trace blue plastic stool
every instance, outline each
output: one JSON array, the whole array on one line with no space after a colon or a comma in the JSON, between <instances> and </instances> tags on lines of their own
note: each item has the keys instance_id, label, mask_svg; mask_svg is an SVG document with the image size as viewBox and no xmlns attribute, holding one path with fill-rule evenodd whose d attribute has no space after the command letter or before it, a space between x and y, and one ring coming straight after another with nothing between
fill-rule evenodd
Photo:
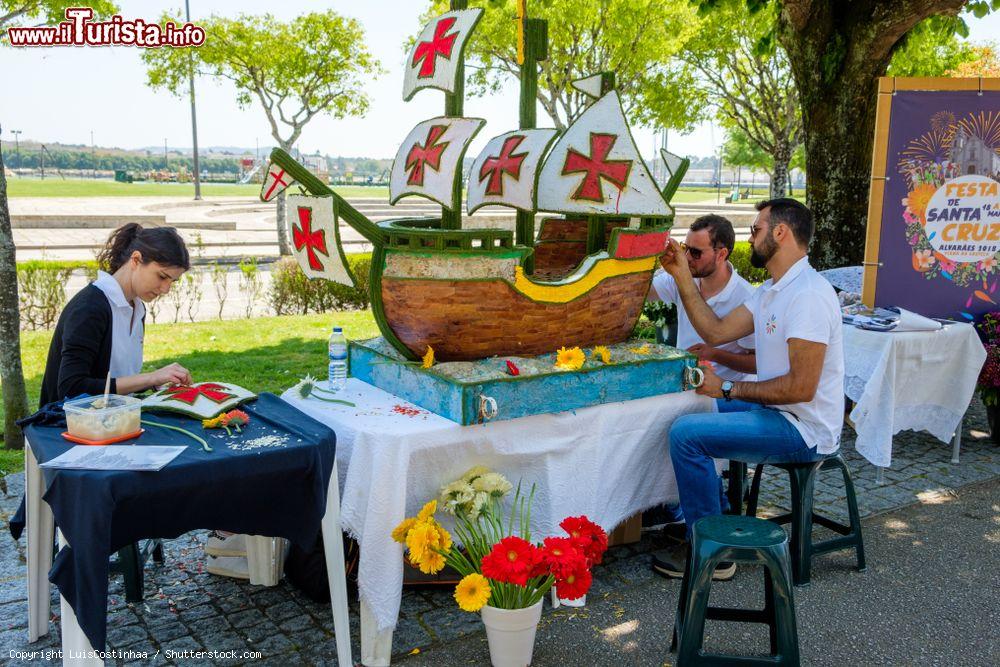
<instances>
[{"instance_id":1,"label":"blue plastic stool","mask_svg":"<svg viewBox=\"0 0 1000 667\"><path fill-rule=\"evenodd\" d=\"M670 650L677 650L677 667L693 666L750 665L798 665L800 658L790 572L787 534L781 527L769 521L743 516L724 515L701 518L693 527L690 553L681 589ZM714 568L723 561L764 566L765 603L763 609L742 609L708 606ZM740 656L706 653L703 648L705 620L717 620L766 624L769 629L771 655L764 657Z\"/></svg>"}]
</instances>

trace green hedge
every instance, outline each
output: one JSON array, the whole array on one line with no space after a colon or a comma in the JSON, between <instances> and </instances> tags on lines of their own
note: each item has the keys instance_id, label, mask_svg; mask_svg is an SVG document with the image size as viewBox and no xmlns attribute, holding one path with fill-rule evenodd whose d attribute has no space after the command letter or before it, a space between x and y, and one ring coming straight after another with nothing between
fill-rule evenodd
<instances>
[{"instance_id":1,"label":"green hedge","mask_svg":"<svg viewBox=\"0 0 1000 667\"><path fill-rule=\"evenodd\" d=\"M96 261L62 261L32 260L17 263L19 308L22 328L33 330L50 328L54 326L66 301L65 286L71 274L77 270L83 270L90 280L95 280L98 268Z\"/></svg>"},{"instance_id":2,"label":"green hedge","mask_svg":"<svg viewBox=\"0 0 1000 667\"><path fill-rule=\"evenodd\" d=\"M346 254L348 264L357 282L357 288L321 279L311 280L307 278L294 258L285 256L272 266L270 289L268 299L276 315L289 315L326 312L338 310L363 310L368 308L370 303L369 284L371 261L371 253Z\"/></svg>"},{"instance_id":3,"label":"green hedge","mask_svg":"<svg viewBox=\"0 0 1000 667\"><path fill-rule=\"evenodd\" d=\"M759 269L752 266L750 262L751 251L749 242L737 242L731 255L730 260L737 272L752 284L758 284L763 282L769 278L768 271L764 268Z\"/></svg>"}]
</instances>

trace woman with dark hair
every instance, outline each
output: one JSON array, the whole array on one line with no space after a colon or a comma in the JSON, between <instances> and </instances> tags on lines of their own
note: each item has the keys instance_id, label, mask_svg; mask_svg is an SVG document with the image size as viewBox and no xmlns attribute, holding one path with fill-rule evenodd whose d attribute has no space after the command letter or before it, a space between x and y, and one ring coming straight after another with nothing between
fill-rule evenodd
<instances>
[{"instance_id":1,"label":"woman with dark hair","mask_svg":"<svg viewBox=\"0 0 1000 667\"><path fill-rule=\"evenodd\" d=\"M183 240L174 228L164 227L146 229L133 222L114 230L98 258L98 278L74 296L60 315L50 347L41 389L40 406L84 394L103 394L107 375L111 375L110 393L128 394L167 384L188 384L192 381L189 372L179 364L173 363L151 372L142 373L145 303L164 295L190 266L189 255Z\"/></svg>"}]
</instances>

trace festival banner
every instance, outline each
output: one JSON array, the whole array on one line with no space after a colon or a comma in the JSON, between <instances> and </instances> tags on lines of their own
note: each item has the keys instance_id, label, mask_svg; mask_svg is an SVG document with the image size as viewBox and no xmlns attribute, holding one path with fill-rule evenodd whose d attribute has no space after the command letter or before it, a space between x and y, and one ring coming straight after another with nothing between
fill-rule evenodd
<instances>
[{"instance_id":1,"label":"festival banner","mask_svg":"<svg viewBox=\"0 0 1000 667\"><path fill-rule=\"evenodd\" d=\"M929 316L975 321L985 312L1000 311L1000 104L1000 79L909 78L880 78L862 300L869 306L900 307Z\"/></svg>"}]
</instances>

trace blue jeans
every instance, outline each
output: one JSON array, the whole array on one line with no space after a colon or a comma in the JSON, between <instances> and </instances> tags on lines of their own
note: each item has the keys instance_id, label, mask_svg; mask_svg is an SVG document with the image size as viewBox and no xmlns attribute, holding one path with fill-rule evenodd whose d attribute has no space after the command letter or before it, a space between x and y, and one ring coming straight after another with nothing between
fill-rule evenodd
<instances>
[{"instance_id":1,"label":"blue jeans","mask_svg":"<svg viewBox=\"0 0 1000 667\"><path fill-rule=\"evenodd\" d=\"M824 456L807 446L797 429L776 409L741 401L718 401L719 413L709 413L685 415L675 420L669 432L670 454L678 485L681 507L687 523L689 537L692 526L702 517L721 514L719 483L713 458L729 459L749 463L805 462L818 460Z\"/></svg>"}]
</instances>

